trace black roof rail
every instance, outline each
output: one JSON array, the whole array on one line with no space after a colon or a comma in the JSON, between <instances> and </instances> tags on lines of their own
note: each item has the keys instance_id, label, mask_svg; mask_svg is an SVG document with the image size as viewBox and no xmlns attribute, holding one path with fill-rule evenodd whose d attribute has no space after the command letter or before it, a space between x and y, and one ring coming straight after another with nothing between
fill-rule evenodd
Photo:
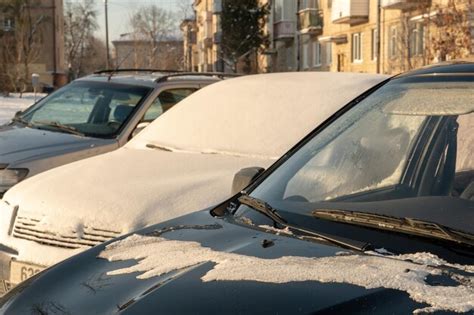
<instances>
[{"instance_id":1,"label":"black roof rail","mask_svg":"<svg viewBox=\"0 0 474 315\"><path fill-rule=\"evenodd\" d=\"M162 77L157 78L155 82L159 83L162 82L166 81L170 78L186 76L202 76L217 77L221 79L242 76L239 74L230 73L216 72L177 72L179 73L174 73L162 76Z\"/></svg>"},{"instance_id":2,"label":"black roof rail","mask_svg":"<svg viewBox=\"0 0 474 315\"><path fill-rule=\"evenodd\" d=\"M106 74L122 72L142 72L153 73L157 72L164 73L181 73L184 71L178 70L173 70L155 69L135 68L126 68L122 69L105 69L94 72L94 74Z\"/></svg>"}]
</instances>

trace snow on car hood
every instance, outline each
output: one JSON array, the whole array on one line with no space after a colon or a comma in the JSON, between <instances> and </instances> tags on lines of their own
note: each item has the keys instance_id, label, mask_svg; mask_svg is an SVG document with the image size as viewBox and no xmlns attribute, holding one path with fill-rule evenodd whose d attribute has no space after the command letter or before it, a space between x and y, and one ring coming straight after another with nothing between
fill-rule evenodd
<instances>
[{"instance_id":1,"label":"snow on car hood","mask_svg":"<svg viewBox=\"0 0 474 315\"><path fill-rule=\"evenodd\" d=\"M3 199L13 206L19 205L18 216L39 220L37 226L46 232L54 233L64 236L80 236L85 226L123 234L151 224L160 222L211 206L227 198L230 194L233 176L239 169L250 166L268 167L274 160L218 155L212 155L189 153L179 153L148 149L144 150L122 148L116 151L100 156L72 163L43 173L26 180L8 191ZM24 240L7 237L1 232L0 243L11 246L19 250L21 256L25 259L29 249L23 248ZM41 257L32 257L36 263L51 264L49 260L40 261Z\"/></svg>"},{"instance_id":2,"label":"snow on car hood","mask_svg":"<svg viewBox=\"0 0 474 315\"><path fill-rule=\"evenodd\" d=\"M205 282L210 281L254 281L268 283L282 283L312 281L354 284L368 289L377 288L395 289L407 292L412 300L422 303L426 303L431 306L414 312L431 312L441 310L460 312L468 312L474 309L474 289L472 285L473 278L469 276L453 276L459 281L457 286L440 286L427 284L425 280L428 275L440 275L444 273L438 266L449 267L473 274L474 266L451 265L431 253L420 253L386 257L372 252L368 255L352 254L317 258L289 256L272 259L267 259L233 253L218 251L203 246L198 242L174 240L153 236L144 236L135 234L109 245L98 256L111 261L135 260L138 262L129 267L108 272L108 276L138 272L137 278L146 279L212 261L216 265L200 279Z\"/></svg>"},{"instance_id":3,"label":"snow on car hood","mask_svg":"<svg viewBox=\"0 0 474 315\"><path fill-rule=\"evenodd\" d=\"M195 93L182 101L156 120L127 145L136 148L143 148L150 143L175 150L215 153L216 152L237 155L273 157L279 157L301 139L340 108L371 87L389 77L384 75L317 72L265 74L248 76L222 81L209 86Z\"/></svg>"}]
</instances>

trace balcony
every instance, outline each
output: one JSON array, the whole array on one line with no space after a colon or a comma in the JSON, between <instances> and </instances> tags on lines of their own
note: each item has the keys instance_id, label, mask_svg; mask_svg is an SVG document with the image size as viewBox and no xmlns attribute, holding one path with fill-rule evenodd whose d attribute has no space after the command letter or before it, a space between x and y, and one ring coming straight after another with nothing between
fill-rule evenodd
<instances>
[{"instance_id":1,"label":"balcony","mask_svg":"<svg viewBox=\"0 0 474 315\"><path fill-rule=\"evenodd\" d=\"M369 0L333 0L332 5L332 12L331 19L333 23L340 24L348 24L353 25L360 24L368 22L369 16Z\"/></svg>"},{"instance_id":2,"label":"balcony","mask_svg":"<svg viewBox=\"0 0 474 315\"><path fill-rule=\"evenodd\" d=\"M274 40L291 40L294 38L295 34L295 22L293 21L288 21L280 20L282 21L275 22L274 25Z\"/></svg>"},{"instance_id":3,"label":"balcony","mask_svg":"<svg viewBox=\"0 0 474 315\"><path fill-rule=\"evenodd\" d=\"M429 6L429 0L381 0L381 7L384 9L388 9L407 10L411 10L419 8L424 8L428 6Z\"/></svg>"},{"instance_id":4,"label":"balcony","mask_svg":"<svg viewBox=\"0 0 474 315\"><path fill-rule=\"evenodd\" d=\"M299 22L299 32L303 34L307 34L320 35L322 34L323 20L320 9L308 8L298 12Z\"/></svg>"}]
</instances>

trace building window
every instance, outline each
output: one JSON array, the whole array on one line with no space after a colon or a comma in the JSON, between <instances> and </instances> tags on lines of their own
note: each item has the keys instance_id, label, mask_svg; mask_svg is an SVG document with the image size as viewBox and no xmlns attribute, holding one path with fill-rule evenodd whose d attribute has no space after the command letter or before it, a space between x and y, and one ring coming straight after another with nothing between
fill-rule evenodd
<instances>
[{"instance_id":1,"label":"building window","mask_svg":"<svg viewBox=\"0 0 474 315\"><path fill-rule=\"evenodd\" d=\"M0 26L2 30L6 32L14 29L14 20L10 18L2 18L0 21L1 22Z\"/></svg>"},{"instance_id":2,"label":"building window","mask_svg":"<svg viewBox=\"0 0 474 315\"><path fill-rule=\"evenodd\" d=\"M397 35L398 37L397 27L395 26L391 26L390 28L389 37L390 35L389 42L389 48L388 46L389 52L389 57L393 58L397 57L397 44L398 40Z\"/></svg>"},{"instance_id":3,"label":"building window","mask_svg":"<svg viewBox=\"0 0 474 315\"><path fill-rule=\"evenodd\" d=\"M275 5L274 14L275 12L275 17L274 22L285 21L291 21L295 19L296 8L296 4L292 1L284 0L275 0L274 7Z\"/></svg>"},{"instance_id":4,"label":"building window","mask_svg":"<svg viewBox=\"0 0 474 315\"><path fill-rule=\"evenodd\" d=\"M326 51L326 55L325 62L326 60L326 65L331 65L332 63L332 44L331 42L327 42L328 43L325 43Z\"/></svg>"},{"instance_id":5,"label":"building window","mask_svg":"<svg viewBox=\"0 0 474 315\"><path fill-rule=\"evenodd\" d=\"M309 67L309 45L310 44L307 43L303 44L303 48L302 52L303 54L302 58L303 62L302 67L303 65L303 69L308 69Z\"/></svg>"},{"instance_id":6,"label":"building window","mask_svg":"<svg viewBox=\"0 0 474 315\"><path fill-rule=\"evenodd\" d=\"M372 49L371 50L371 58L372 60L376 60L378 55L378 44L377 46L378 38L378 30L376 29L372 29L371 36Z\"/></svg>"},{"instance_id":7,"label":"building window","mask_svg":"<svg viewBox=\"0 0 474 315\"><path fill-rule=\"evenodd\" d=\"M362 34L359 32L360 33L356 33L352 34L352 62L362 62Z\"/></svg>"},{"instance_id":8,"label":"building window","mask_svg":"<svg viewBox=\"0 0 474 315\"><path fill-rule=\"evenodd\" d=\"M285 49L286 57L286 66L287 70L293 70L294 68L294 64L295 64L294 60L295 60L294 56L294 52L292 47L288 47Z\"/></svg>"},{"instance_id":9,"label":"building window","mask_svg":"<svg viewBox=\"0 0 474 315\"><path fill-rule=\"evenodd\" d=\"M422 55L424 51L424 25L421 23L416 23L415 27L413 28L411 32L410 45L410 56L415 56Z\"/></svg>"},{"instance_id":10,"label":"building window","mask_svg":"<svg viewBox=\"0 0 474 315\"><path fill-rule=\"evenodd\" d=\"M321 43L320 45L319 41L316 41L314 42L313 43L313 66L317 67L321 66L321 57L322 53L321 48Z\"/></svg>"},{"instance_id":11,"label":"building window","mask_svg":"<svg viewBox=\"0 0 474 315\"><path fill-rule=\"evenodd\" d=\"M317 0L302 0L300 6L300 10L302 10L310 8L319 8L319 1Z\"/></svg>"}]
</instances>

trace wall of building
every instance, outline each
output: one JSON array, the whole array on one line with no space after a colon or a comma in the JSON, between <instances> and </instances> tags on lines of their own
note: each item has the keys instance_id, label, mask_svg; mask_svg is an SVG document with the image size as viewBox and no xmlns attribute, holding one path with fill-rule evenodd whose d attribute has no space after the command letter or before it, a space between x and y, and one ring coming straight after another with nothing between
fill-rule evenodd
<instances>
[{"instance_id":1,"label":"wall of building","mask_svg":"<svg viewBox=\"0 0 474 315\"><path fill-rule=\"evenodd\" d=\"M156 43L157 47L154 57L150 55L152 48L152 42L137 38L134 39L128 35L126 39L123 38L112 42L115 48L115 51L117 63L122 69L127 68L140 68L144 69L149 68L153 69L174 70L182 70L183 66L183 58L184 54L183 49L183 42L178 40L168 41L161 41Z\"/></svg>"}]
</instances>

